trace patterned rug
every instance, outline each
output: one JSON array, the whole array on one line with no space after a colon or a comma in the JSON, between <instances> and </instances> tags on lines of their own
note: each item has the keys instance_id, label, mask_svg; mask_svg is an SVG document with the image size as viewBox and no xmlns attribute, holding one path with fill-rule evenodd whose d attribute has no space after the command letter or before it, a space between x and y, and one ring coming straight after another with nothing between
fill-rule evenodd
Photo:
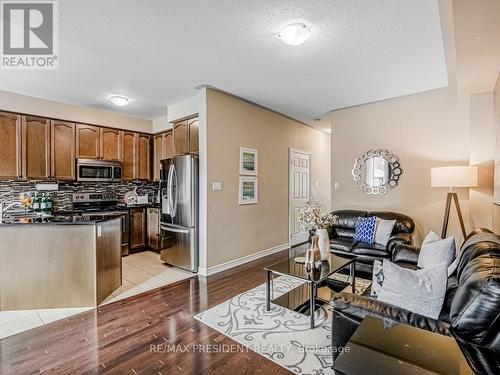
<instances>
[{"instance_id":1,"label":"patterned rug","mask_svg":"<svg viewBox=\"0 0 500 375\"><path fill-rule=\"evenodd\" d=\"M298 374L335 374L331 367L332 363L331 350L331 313L332 309L328 303L317 309L315 317L316 327L311 330L309 317L271 303L271 311L265 311L266 293L265 283L260 286L235 296L229 300L198 314L194 318L216 330L232 338L244 347L252 350L264 356L287 369ZM274 279L273 289L275 298L302 284L302 282L285 276ZM356 278L356 293L360 294L370 285L372 281ZM345 289L350 292L350 286Z\"/></svg>"}]
</instances>

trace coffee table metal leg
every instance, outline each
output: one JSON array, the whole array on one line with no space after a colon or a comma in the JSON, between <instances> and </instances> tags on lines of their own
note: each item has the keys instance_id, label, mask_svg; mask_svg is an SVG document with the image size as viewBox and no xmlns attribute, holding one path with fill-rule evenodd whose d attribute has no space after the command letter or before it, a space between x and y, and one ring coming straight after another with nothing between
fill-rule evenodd
<instances>
[{"instance_id":1,"label":"coffee table metal leg","mask_svg":"<svg viewBox=\"0 0 500 375\"><path fill-rule=\"evenodd\" d=\"M315 326L314 316L315 314L315 285L312 281L310 284L310 327L312 330Z\"/></svg>"},{"instance_id":2,"label":"coffee table metal leg","mask_svg":"<svg viewBox=\"0 0 500 375\"><path fill-rule=\"evenodd\" d=\"M352 285L352 292L354 295L355 291L355 262L354 262L350 264L350 274Z\"/></svg>"},{"instance_id":3,"label":"coffee table metal leg","mask_svg":"<svg viewBox=\"0 0 500 375\"><path fill-rule=\"evenodd\" d=\"M270 311L270 297L271 299L270 291L271 273L271 271L266 271L267 275L266 290L266 311Z\"/></svg>"}]
</instances>

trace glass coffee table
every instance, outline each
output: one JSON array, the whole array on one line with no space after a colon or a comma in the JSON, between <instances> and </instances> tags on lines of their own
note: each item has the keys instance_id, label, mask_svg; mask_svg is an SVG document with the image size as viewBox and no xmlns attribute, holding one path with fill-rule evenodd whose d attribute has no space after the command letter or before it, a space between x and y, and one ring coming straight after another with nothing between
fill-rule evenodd
<instances>
[{"instance_id":1,"label":"glass coffee table","mask_svg":"<svg viewBox=\"0 0 500 375\"><path fill-rule=\"evenodd\" d=\"M314 313L316 308L330 301L331 289L327 287L323 288L317 288L324 284L328 284L328 279L334 274L349 266L350 285L352 285L352 292L355 293L355 257L341 256L334 254L330 254L330 259L321 262L321 266L308 272L303 263L296 263L293 257L265 267L264 269L267 275L266 290L266 311L270 311L270 306L271 302L291 310L296 311L310 317L310 326L314 329ZM274 299L272 285L273 275L279 275L286 276L305 282L286 293ZM341 289L345 288L349 283L345 283Z\"/></svg>"}]
</instances>

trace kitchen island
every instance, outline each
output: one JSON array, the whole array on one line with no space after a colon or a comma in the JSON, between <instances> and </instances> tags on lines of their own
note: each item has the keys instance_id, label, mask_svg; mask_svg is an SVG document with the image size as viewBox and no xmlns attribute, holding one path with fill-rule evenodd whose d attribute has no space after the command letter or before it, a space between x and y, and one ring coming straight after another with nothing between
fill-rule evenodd
<instances>
[{"instance_id":1,"label":"kitchen island","mask_svg":"<svg viewBox=\"0 0 500 375\"><path fill-rule=\"evenodd\" d=\"M79 221L73 216L56 216L50 219L17 219L0 224L0 311L28 309L42 309L97 306L121 285L121 222L119 216L109 216L86 221Z\"/></svg>"}]
</instances>

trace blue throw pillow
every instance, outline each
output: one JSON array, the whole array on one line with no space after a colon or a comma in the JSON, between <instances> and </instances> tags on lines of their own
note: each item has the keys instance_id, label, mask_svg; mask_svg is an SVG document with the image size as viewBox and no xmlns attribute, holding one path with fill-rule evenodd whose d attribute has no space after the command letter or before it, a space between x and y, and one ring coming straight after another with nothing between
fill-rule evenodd
<instances>
[{"instance_id":1,"label":"blue throw pillow","mask_svg":"<svg viewBox=\"0 0 500 375\"><path fill-rule=\"evenodd\" d=\"M354 240L356 240L370 245L374 244L375 233L377 218L374 216L366 218L358 217L355 222L355 229Z\"/></svg>"}]
</instances>

